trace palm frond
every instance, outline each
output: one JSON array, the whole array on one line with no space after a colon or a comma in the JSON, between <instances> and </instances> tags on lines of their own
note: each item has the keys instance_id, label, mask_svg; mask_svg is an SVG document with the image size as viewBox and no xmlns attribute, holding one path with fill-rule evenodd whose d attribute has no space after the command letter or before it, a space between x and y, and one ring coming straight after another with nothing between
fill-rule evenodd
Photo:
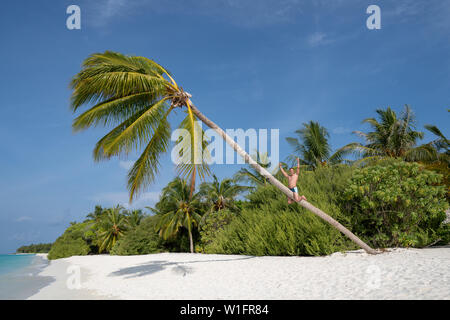
<instances>
[{"instance_id":1,"label":"palm frond","mask_svg":"<svg viewBox=\"0 0 450 320\"><path fill-rule=\"evenodd\" d=\"M187 115L180 124L180 129L186 130L189 134L180 138L178 142L179 157L177 167L177 171L181 177L186 177L191 176L194 169L194 166L201 180L203 180L210 175L210 169L208 164L210 156L207 144L208 139L205 134L205 133L196 117L188 111Z\"/></svg>"},{"instance_id":2,"label":"palm frond","mask_svg":"<svg viewBox=\"0 0 450 320\"><path fill-rule=\"evenodd\" d=\"M142 92L118 98L114 98L100 102L77 117L73 122L72 129L73 127L74 132L80 131L92 126L96 126L100 124L105 126L123 121L127 119L143 109L148 109L152 101L152 95L148 92Z\"/></svg>"},{"instance_id":3,"label":"palm frond","mask_svg":"<svg viewBox=\"0 0 450 320\"><path fill-rule=\"evenodd\" d=\"M147 144L155 132L159 125L164 119L168 108L165 103L165 99L162 99L143 112L138 113L137 117L133 117L134 121L130 121L130 123L123 126L123 130L117 132L113 132L107 139L103 141L101 148L103 150L103 154L108 158L122 154L126 155L133 150L139 150L142 146Z\"/></svg>"},{"instance_id":4,"label":"palm frond","mask_svg":"<svg viewBox=\"0 0 450 320\"><path fill-rule=\"evenodd\" d=\"M159 159L160 155L166 152L168 148L170 140L170 126L165 117L162 118L158 126L154 132L152 137L143 152L128 173L128 188L130 196L130 202L140 191L153 182L160 166Z\"/></svg>"}]
</instances>

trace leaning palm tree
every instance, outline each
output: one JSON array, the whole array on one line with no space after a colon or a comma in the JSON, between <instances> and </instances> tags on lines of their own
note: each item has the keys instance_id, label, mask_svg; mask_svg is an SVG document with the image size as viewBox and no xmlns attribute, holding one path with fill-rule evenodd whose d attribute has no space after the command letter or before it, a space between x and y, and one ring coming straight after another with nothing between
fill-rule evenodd
<instances>
[{"instance_id":1,"label":"leaning palm tree","mask_svg":"<svg viewBox=\"0 0 450 320\"><path fill-rule=\"evenodd\" d=\"M178 168L182 175L191 175L196 172L202 177L209 174L209 169L206 163L199 159L200 149L204 144L203 137L203 132L195 120L194 110L190 104L189 95L173 79L168 71L158 64L151 60L143 57L131 57L108 51L104 53L93 54L83 62L82 69L71 81L73 92L71 98L71 107L74 112L84 105L94 103L94 105L76 118L73 123L74 132L94 126L103 125L112 125L113 129L96 143L93 153L94 159L98 161L121 155L128 155L133 149L137 151L144 147L143 152L128 173L128 186L131 202L136 195L154 180L159 168L159 157L168 150L171 136L171 128L167 118L174 110L186 107L186 116L180 124L180 128L186 129L191 133L189 139L182 139L182 150Z\"/></svg>"},{"instance_id":2,"label":"leaning palm tree","mask_svg":"<svg viewBox=\"0 0 450 320\"><path fill-rule=\"evenodd\" d=\"M311 121L308 123L303 123L303 127L295 131L298 137L297 138L291 137L287 137L286 140L294 149L294 154L288 158L291 162L299 158L301 164L305 165L313 169L330 164L335 164L340 163L345 152L344 150L339 150L333 154L331 154L331 148L328 141L329 137L329 133L325 127L321 126L318 122Z\"/></svg>"},{"instance_id":3,"label":"leaning palm tree","mask_svg":"<svg viewBox=\"0 0 450 320\"><path fill-rule=\"evenodd\" d=\"M171 133L168 117L174 110L182 110L186 112L186 117L180 125L191 133L189 138L182 139L183 147L180 156L184 161L180 161L178 168L181 174L186 175L196 173L202 178L209 172L208 167L200 156L204 150L203 135L195 132L203 132L195 120L199 119L206 125L217 133L249 164L288 197L293 198L293 193L253 159L224 131L208 118L192 103L190 94L177 84L171 74L159 64L145 57L128 56L118 53L108 51L91 55L83 62L82 69L71 81L72 94L71 107L75 113L84 105L95 104L74 120L73 127L75 131L98 125L113 126L112 130L97 142L93 152L95 160L109 159L114 156L127 156L131 151L143 149L142 153L128 173L128 187L131 201L154 180L158 171L160 156L168 150ZM334 226L362 247L369 252L376 252L338 222L306 201L301 201L300 204Z\"/></svg>"},{"instance_id":4,"label":"leaning palm tree","mask_svg":"<svg viewBox=\"0 0 450 320\"><path fill-rule=\"evenodd\" d=\"M177 178L169 183L162 191L161 197L163 205L157 211L153 209L154 212L161 215L157 228L161 237L167 239L177 234L181 227L183 227L188 230L190 245L190 250L192 254L194 251L194 246L192 233L193 229L198 225L201 219L200 215L202 204L200 200L200 195L197 193L192 194L190 186L184 179Z\"/></svg>"},{"instance_id":5,"label":"leaning palm tree","mask_svg":"<svg viewBox=\"0 0 450 320\"><path fill-rule=\"evenodd\" d=\"M111 249L120 237L123 236L127 229L126 216L122 214L123 207L118 206L117 207L108 209L106 211L106 215L99 221L98 226L99 232L98 236L99 242L99 252L110 251Z\"/></svg>"}]
</instances>

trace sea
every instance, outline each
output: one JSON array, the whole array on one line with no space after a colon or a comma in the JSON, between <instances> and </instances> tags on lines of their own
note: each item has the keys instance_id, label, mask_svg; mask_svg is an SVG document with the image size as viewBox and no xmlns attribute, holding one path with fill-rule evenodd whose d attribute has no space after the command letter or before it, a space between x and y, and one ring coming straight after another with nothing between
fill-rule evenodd
<instances>
[{"instance_id":1,"label":"sea","mask_svg":"<svg viewBox=\"0 0 450 320\"><path fill-rule=\"evenodd\" d=\"M0 254L0 300L20 300L25 299L35 294L42 288L54 281L52 277L39 276L38 274L48 265L48 260L41 256L33 254Z\"/></svg>"}]
</instances>

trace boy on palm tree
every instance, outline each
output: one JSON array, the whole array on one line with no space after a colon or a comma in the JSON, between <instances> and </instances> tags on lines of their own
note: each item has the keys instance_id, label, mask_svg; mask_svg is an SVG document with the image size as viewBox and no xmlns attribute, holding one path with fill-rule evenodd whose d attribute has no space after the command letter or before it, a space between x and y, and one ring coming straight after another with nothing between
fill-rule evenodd
<instances>
[{"instance_id":1,"label":"boy on palm tree","mask_svg":"<svg viewBox=\"0 0 450 320\"><path fill-rule=\"evenodd\" d=\"M296 202L299 202L303 200L307 200L305 196L304 195L300 196L298 194L297 182L298 180L300 168L300 162L298 156L297 159L297 169L295 173L294 168L290 168L289 170L289 174L286 173L283 169L281 164L280 162L279 167L282 173L288 180L288 185L289 189L293 192L294 198ZM288 204L292 204L292 199L288 198Z\"/></svg>"}]
</instances>

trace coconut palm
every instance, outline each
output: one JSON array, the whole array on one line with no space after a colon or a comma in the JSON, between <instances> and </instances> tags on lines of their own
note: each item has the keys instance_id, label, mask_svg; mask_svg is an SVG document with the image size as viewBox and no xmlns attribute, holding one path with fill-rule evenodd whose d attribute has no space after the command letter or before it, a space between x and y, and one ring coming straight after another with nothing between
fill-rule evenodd
<instances>
[{"instance_id":1,"label":"coconut palm","mask_svg":"<svg viewBox=\"0 0 450 320\"><path fill-rule=\"evenodd\" d=\"M131 201L154 180L158 171L160 156L168 150L171 133L168 117L174 110L182 110L187 113L180 126L190 132L190 136L181 140L182 145L181 160L178 167L182 175L193 175L195 169L200 177L204 177L210 171L200 155L208 150L204 150L203 132L195 120L199 119L206 125L217 133L249 164L288 197L293 198L292 192L248 155L238 144L219 127L209 119L192 103L190 94L177 84L171 74L163 67L150 59L142 57L128 56L118 53L108 51L91 55L83 62L82 69L71 81L72 94L71 107L75 113L84 105L95 104L74 120L73 127L76 131L99 125L113 126L112 130L97 142L93 152L95 160L109 159L114 156L127 156L131 151L143 149L142 153L128 173L128 187ZM338 222L306 201L301 201L300 204L340 230L368 252L376 252Z\"/></svg>"},{"instance_id":2,"label":"coconut palm","mask_svg":"<svg viewBox=\"0 0 450 320\"><path fill-rule=\"evenodd\" d=\"M104 210L100 205L96 205L94 211L94 212L88 214L87 217L88 219L93 221L97 223L98 222L99 222L101 218L102 218L104 214Z\"/></svg>"},{"instance_id":3,"label":"coconut palm","mask_svg":"<svg viewBox=\"0 0 450 320\"><path fill-rule=\"evenodd\" d=\"M329 137L329 133L325 127L321 126L318 122L311 121L308 123L303 123L303 127L295 131L298 137L299 138L287 137L286 140L294 149L294 154L287 159L291 161L296 161L297 157L300 159L300 163L314 169L327 164L335 164L340 163L345 152L344 150L339 150L333 154L331 154L331 148L328 141Z\"/></svg>"},{"instance_id":4,"label":"coconut palm","mask_svg":"<svg viewBox=\"0 0 450 320\"><path fill-rule=\"evenodd\" d=\"M206 214L203 215L202 222L209 213L216 212L225 209L235 210L236 208L235 203L236 197L249 190L249 187L237 185L233 179L227 178L220 181L218 179L214 174L212 182L204 182L200 185L200 189L199 193L202 198L206 204L209 208Z\"/></svg>"},{"instance_id":5,"label":"coconut palm","mask_svg":"<svg viewBox=\"0 0 450 320\"><path fill-rule=\"evenodd\" d=\"M133 210L129 212L127 212L125 213L126 217L126 222L129 228L133 229L137 227L140 223L142 219L143 219L145 215L143 214L142 210Z\"/></svg>"},{"instance_id":6,"label":"coconut palm","mask_svg":"<svg viewBox=\"0 0 450 320\"><path fill-rule=\"evenodd\" d=\"M126 216L122 214L123 207L117 206L114 208L106 209L106 214L98 223L99 235L98 233L99 247L99 252L110 251L119 238L124 235L127 230L127 225Z\"/></svg>"},{"instance_id":7,"label":"coconut palm","mask_svg":"<svg viewBox=\"0 0 450 320\"><path fill-rule=\"evenodd\" d=\"M449 166L450 164L450 140L443 134L439 128L433 125L425 125L425 128L434 135L436 136L436 139L431 141L429 144L433 146L438 153L438 158L439 161L446 162ZM450 110L447 111L450 112Z\"/></svg>"},{"instance_id":8,"label":"coconut palm","mask_svg":"<svg viewBox=\"0 0 450 320\"><path fill-rule=\"evenodd\" d=\"M199 147L199 140L204 136L197 134L203 132L197 123L189 99L189 95L173 79L168 71L158 64L151 60L143 57L131 57L108 51L104 53L93 54L83 62L82 69L71 81L72 94L71 99L71 107L74 112L84 105L94 103L94 105L76 118L73 123L74 132L94 126L103 125L113 126L112 130L97 142L93 152L94 159L97 161L121 155L127 155L134 150L139 150L143 147L143 152L128 173L128 187L130 195L130 202L142 190L154 180L159 168L159 156L168 150L171 133L171 128L167 118L175 110L186 106L186 118L180 123L180 127L187 130L191 133L189 139L183 139L182 152L178 168L183 176L193 174L195 166L198 174L203 177L209 173L208 166L202 162L198 163Z\"/></svg>"},{"instance_id":9,"label":"coconut palm","mask_svg":"<svg viewBox=\"0 0 450 320\"><path fill-rule=\"evenodd\" d=\"M425 128L430 132L434 134L437 138L429 143L439 152L443 151L446 155L450 156L450 140L446 138L446 137L436 126L432 125L425 125Z\"/></svg>"},{"instance_id":10,"label":"coconut palm","mask_svg":"<svg viewBox=\"0 0 450 320\"><path fill-rule=\"evenodd\" d=\"M166 186L162 191L161 196L161 200L157 209L148 208L161 216L157 228L161 237L167 239L177 234L181 227L187 228L188 232L190 244L190 250L192 254L194 251L194 246L192 232L194 227L198 226L201 219L200 213L202 209L202 204L198 193L191 194L191 189L186 180L180 178L176 178Z\"/></svg>"},{"instance_id":11,"label":"coconut palm","mask_svg":"<svg viewBox=\"0 0 450 320\"><path fill-rule=\"evenodd\" d=\"M401 115L397 116L396 112L389 107L385 110L381 109L376 110L380 120L373 118L364 119L363 122L369 124L373 131L366 133L359 131L353 132L366 140L366 144L356 143L352 143L345 146L340 150L353 151L364 160L388 157L401 158L407 161L431 161L437 159L437 152L432 144L425 144L417 146L417 142L424 137L424 133L415 130L415 117L410 107L406 105Z\"/></svg>"}]
</instances>

